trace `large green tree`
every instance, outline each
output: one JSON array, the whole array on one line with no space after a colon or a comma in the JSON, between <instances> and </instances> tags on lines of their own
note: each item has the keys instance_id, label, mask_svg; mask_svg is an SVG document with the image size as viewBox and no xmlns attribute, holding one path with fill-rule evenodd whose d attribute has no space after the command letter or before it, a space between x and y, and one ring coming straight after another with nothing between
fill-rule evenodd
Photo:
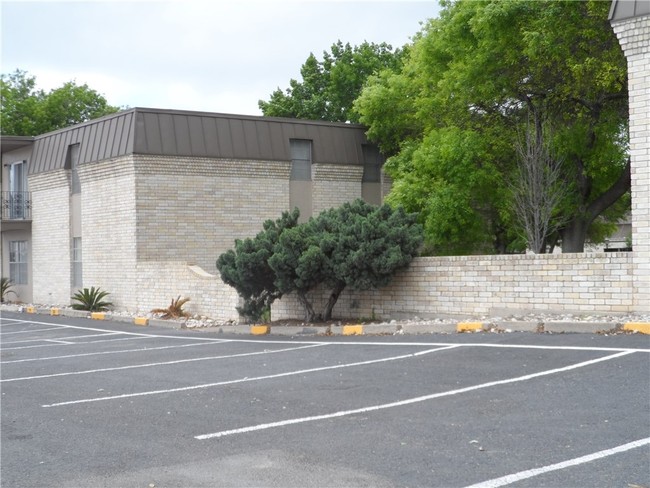
<instances>
[{"instance_id":1,"label":"large green tree","mask_svg":"<svg viewBox=\"0 0 650 488\"><path fill-rule=\"evenodd\" d=\"M561 163L562 184L570 190L557 206L558 234L564 252L582 251L589 232L595 232L603 219L618 217L625 208L620 202L630 186L630 171L626 153L627 94L625 58L607 20L609 3L596 1L573 2L510 0L444 2L440 18L431 20L416 37L399 73L386 71L372 78L355 105L361 122L369 126L368 136L378 142L385 154L392 156L385 167L395 181L390 200L420 213L432 253L504 252L521 248L520 228L513 210L512 179L517 172L516 142L530 117L548 121L553 130L552 150Z\"/></svg>"},{"instance_id":2,"label":"large green tree","mask_svg":"<svg viewBox=\"0 0 650 488\"><path fill-rule=\"evenodd\" d=\"M25 71L16 70L15 73L0 76L0 129L2 135L18 135L23 136L36 135L66 127L112 113L117 112L120 108L109 105L104 97L86 85L78 85L72 81L65 83L60 87L51 90L47 93L36 88L36 78L28 75Z\"/></svg>"},{"instance_id":3,"label":"large green tree","mask_svg":"<svg viewBox=\"0 0 650 488\"><path fill-rule=\"evenodd\" d=\"M365 42L358 46L353 47L348 43L344 44L340 40L331 46L331 52L324 52L322 62L311 53L301 68L302 81L291 79L288 88L283 91L279 88L272 93L268 101L261 100L257 103L265 116L273 116L339 122L358 122L359 115L352 107L354 101L359 95L368 77L386 69L395 70L399 67L403 51L392 47L385 43L378 44Z\"/></svg>"}]
</instances>

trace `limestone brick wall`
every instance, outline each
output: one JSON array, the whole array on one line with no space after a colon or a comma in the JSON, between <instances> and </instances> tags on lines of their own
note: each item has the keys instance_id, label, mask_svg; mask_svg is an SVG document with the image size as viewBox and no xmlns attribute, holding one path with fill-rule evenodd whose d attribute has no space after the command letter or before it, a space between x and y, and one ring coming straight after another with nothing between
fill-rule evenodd
<instances>
[{"instance_id":1,"label":"limestone brick wall","mask_svg":"<svg viewBox=\"0 0 650 488\"><path fill-rule=\"evenodd\" d=\"M631 187L632 203L632 236L634 256L635 307L639 311L650 311L650 15L613 23L612 25L627 59L628 69L630 150L632 181Z\"/></svg>"},{"instance_id":2,"label":"limestone brick wall","mask_svg":"<svg viewBox=\"0 0 650 488\"><path fill-rule=\"evenodd\" d=\"M172 298L183 297L189 297L190 301L182 308L190 313L202 315L222 321L232 320L238 322L239 316L235 308L239 300L234 288L224 284L219 277L208 273L200 267L191 265L185 262L155 261L138 262L136 283L137 297L136 311L145 314L156 308L165 308L169 305Z\"/></svg>"},{"instance_id":3,"label":"limestone brick wall","mask_svg":"<svg viewBox=\"0 0 650 488\"><path fill-rule=\"evenodd\" d=\"M347 202L352 201L362 196L362 186L361 182L363 173L363 167L359 166L332 164L317 164L314 168L314 172L312 185L313 199L313 215L315 216L322 211L330 208L337 207Z\"/></svg>"},{"instance_id":4,"label":"limestone brick wall","mask_svg":"<svg viewBox=\"0 0 650 488\"><path fill-rule=\"evenodd\" d=\"M32 261L33 299L34 303L64 305L70 303L71 287L70 260L71 260L69 215L70 187L68 170L59 170L29 176L29 184L32 195L32 235L30 255Z\"/></svg>"},{"instance_id":5,"label":"limestone brick wall","mask_svg":"<svg viewBox=\"0 0 650 488\"><path fill-rule=\"evenodd\" d=\"M260 231L265 220L279 218L281 212L289 209L289 162L274 162L217 160L202 158L179 158L135 156L137 211L138 261L183 261L196 264L212 274L216 272L215 262L220 254L233 246L236 238L251 237Z\"/></svg>"},{"instance_id":6,"label":"limestone brick wall","mask_svg":"<svg viewBox=\"0 0 650 488\"><path fill-rule=\"evenodd\" d=\"M424 318L439 316L472 316L493 313L532 311L594 313L633 312L632 253L594 253L588 254L469 256L415 258L409 269L397 275L390 285L379 290L360 292L344 291L334 309L334 316L344 318L368 318L395 319L417 316ZM301 318L304 313L293 295L273 304L272 319ZM311 294L317 310L321 310L327 298L327 291Z\"/></svg>"},{"instance_id":7,"label":"limestone brick wall","mask_svg":"<svg viewBox=\"0 0 650 488\"><path fill-rule=\"evenodd\" d=\"M79 173L81 184L81 212L83 279L83 287L99 287L111 294L109 298L117 308L130 310L137 306L135 290L136 264L136 221L135 204L136 200L133 161L131 156L79 166Z\"/></svg>"}]
</instances>

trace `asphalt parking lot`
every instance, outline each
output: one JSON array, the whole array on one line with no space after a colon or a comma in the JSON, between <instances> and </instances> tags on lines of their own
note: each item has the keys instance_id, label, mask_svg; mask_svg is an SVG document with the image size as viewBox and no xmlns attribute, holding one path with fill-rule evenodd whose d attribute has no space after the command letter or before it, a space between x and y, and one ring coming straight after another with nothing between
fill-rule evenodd
<instances>
[{"instance_id":1,"label":"asphalt parking lot","mask_svg":"<svg viewBox=\"0 0 650 488\"><path fill-rule=\"evenodd\" d=\"M3 313L0 324L1 418L0 480L5 487L205 487L228 486L301 487L312 486L423 487L650 487L650 336L638 334L605 335L583 334L431 334L407 336L261 337L221 334L209 331L173 330L75 318Z\"/></svg>"}]
</instances>

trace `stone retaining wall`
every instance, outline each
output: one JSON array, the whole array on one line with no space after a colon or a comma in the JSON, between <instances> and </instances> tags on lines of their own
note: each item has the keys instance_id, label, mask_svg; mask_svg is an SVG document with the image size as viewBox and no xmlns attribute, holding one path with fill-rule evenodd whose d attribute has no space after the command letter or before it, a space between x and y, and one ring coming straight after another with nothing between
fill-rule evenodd
<instances>
[{"instance_id":1,"label":"stone retaining wall","mask_svg":"<svg viewBox=\"0 0 650 488\"><path fill-rule=\"evenodd\" d=\"M531 311L593 313L624 313L634 311L635 292L632 277L633 253L613 253L437 257L416 258L408 270L398 274L390 285L379 290L360 292L344 291L334 309L334 317L392 319L418 316L424 318L439 316L468 316L495 313ZM304 312L293 295L273 304L272 319L301 318ZM327 291L311 293L317 310L321 310L327 298Z\"/></svg>"}]
</instances>

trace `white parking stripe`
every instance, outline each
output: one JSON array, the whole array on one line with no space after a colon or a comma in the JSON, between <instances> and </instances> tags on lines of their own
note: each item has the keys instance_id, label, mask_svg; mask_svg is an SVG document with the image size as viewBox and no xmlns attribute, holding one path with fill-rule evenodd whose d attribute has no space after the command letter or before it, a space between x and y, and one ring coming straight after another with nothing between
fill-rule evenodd
<instances>
[{"instance_id":1,"label":"white parking stripe","mask_svg":"<svg viewBox=\"0 0 650 488\"><path fill-rule=\"evenodd\" d=\"M179 345L166 346L148 347L133 349L128 349L112 351L105 351L86 353L72 354L56 356L22 359L14 360L0 361L0 364L5 364L29 362L64 359L89 356L113 354L136 352L143 352L168 349L190 347L216 345L212 342L206 343L195 343ZM132 339L147 339L143 337L130 337L121 339L119 340ZM103 343L108 341L99 341Z\"/></svg>"},{"instance_id":2,"label":"white parking stripe","mask_svg":"<svg viewBox=\"0 0 650 488\"><path fill-rule=\"evenodd\" d=\"M302 423L352 415L393 408L459 394L500 385L520 382L548 375L564 372L621 357L633 353L627 351L559 368L553 369L527 375L502 380L494 381L472 386L413 398L395 402L333 413L307 417L297 418L228 430L195 436L196 439L203 440L244 433Z\"/></svg>"},{"instance_id":3,"label":"white parking stripe","mask_svg":"<svg viewBox=\"0 0 650 488\"><path fill-rule=\"evenodd\" d=\"M526 479L550 472L575 466L613 455L650 444L650 438L645 438L615 447L558 463L517 473L494 479L471 485L465 488L496 488L504 486Z\"/></svg>"},{"instance_id":4,"label":"white parking stripe","mask_svg":"<svg viewBox=\"0 0 650 488\"><path fill-rule=\"evenodd\" d=\"M164 338L180 340L192 340L210 342L240 342L228 339L205 337L190 337L161 334L152 334L122 331L113 333L137 337L154 338ZM82 330L100 332L108 332L109 330L100 328L76 326L67 324L56 324L51 322L35 321L24 321L24 323L48 325L56 326L61 328ZM289 341L276 341L279 342L295 344L301 342ZM302 343L309 344L313 344L317 341L302 341ZM255 341L247 341L250 342L257 342Z\"/></svg>"},{"instance_id":5,"label":"white parking stripe","mask_svg":"<svg viewBox=\"0 0 650 488\"><path fill-rule=\"evenodd\" d=\"M52 328L38 329L27 330L8 332L0 332L0 336L29 333L36 332L40 332L52 330L61 330L57 327L50 327Z\"/></svg>"},{"instance_id":6,"label":"white parking stripe","mask_svg":"<svg viewBox=\"0 0 650 488\"><path fill-rule=\"evenodd\" d=\"M2 328L6 326L18 325L28 323L35 323L33 322L28 320L24 320L14 319L2 317L2 313L0 311L0 328Z\"/></svg>"},{"instance_id":7,"label":"white parking stripe","mask_svg":"<svg viewBox=\"0 0 650 488\"><path fill-rule=\"evenodd\" d=\"M119 332L112 332L102 331L105 333L99 334L89 334L77 336L68 336L55 339L31 339L27 340L6 342L2 342L2 344L15 344L31 342L54 341L56 340L61 341L67 341L79 338L99 337L106 336L115 335L119 335L123 333Z\"/></svg>"},{"instance_id":8,"label":"white parking stripe","mask_svg":"<svg viewBox=\"0 0 650 488\"><path fill-rule=\"evenodd\" d=\"M71 345L98 344L102 343L119 341L132 340L146 339L146 337L122 337L120 338L91 341L82 341L70 342L63 344L41 344L26 346L11 347L7 348L1 347L0 350L3 352L11 350L31 349L34 348L51 347L59 345Z\"/></svg>"},{"instance_id":9,"label":"white parking stripe","mask_svg":"<svg viewBox=\"0 0 650 488\"><path fill-rule=\"evenodd\" d=\"M359 366L386 362L415 357L434 352L441 351L458 347L453 345L451 346L434 349L403 355L360 362L341 364L332 366L313 368L257 377L245 378L192 386L161 390L157 390L126 394L70 401L43 405L44 408L76 404L120 399L152 395L187 391L248 382L264 380L330 370ZM311 345L314 347L319 345Z\"/></svg>"},{"instance_id":10,"label":"white parking stripe","mask_svg":"<svg viewBox=\"0 0 650 488\"><path fill-rule=\"evenodd\" d=\"M106 368L71 372L57 373L45 375L0 379L0 382L10 382L39 379L51 378L64 376L77 375L123 370L159 366L172 365L185 363L202 361L234 358L285 352L304 349L306 348L321 347L321 345L305 345L296 347L281 349L260 351L227 355L213 356L183 359L168 361Z\"/></svg>"}]
</instances>

